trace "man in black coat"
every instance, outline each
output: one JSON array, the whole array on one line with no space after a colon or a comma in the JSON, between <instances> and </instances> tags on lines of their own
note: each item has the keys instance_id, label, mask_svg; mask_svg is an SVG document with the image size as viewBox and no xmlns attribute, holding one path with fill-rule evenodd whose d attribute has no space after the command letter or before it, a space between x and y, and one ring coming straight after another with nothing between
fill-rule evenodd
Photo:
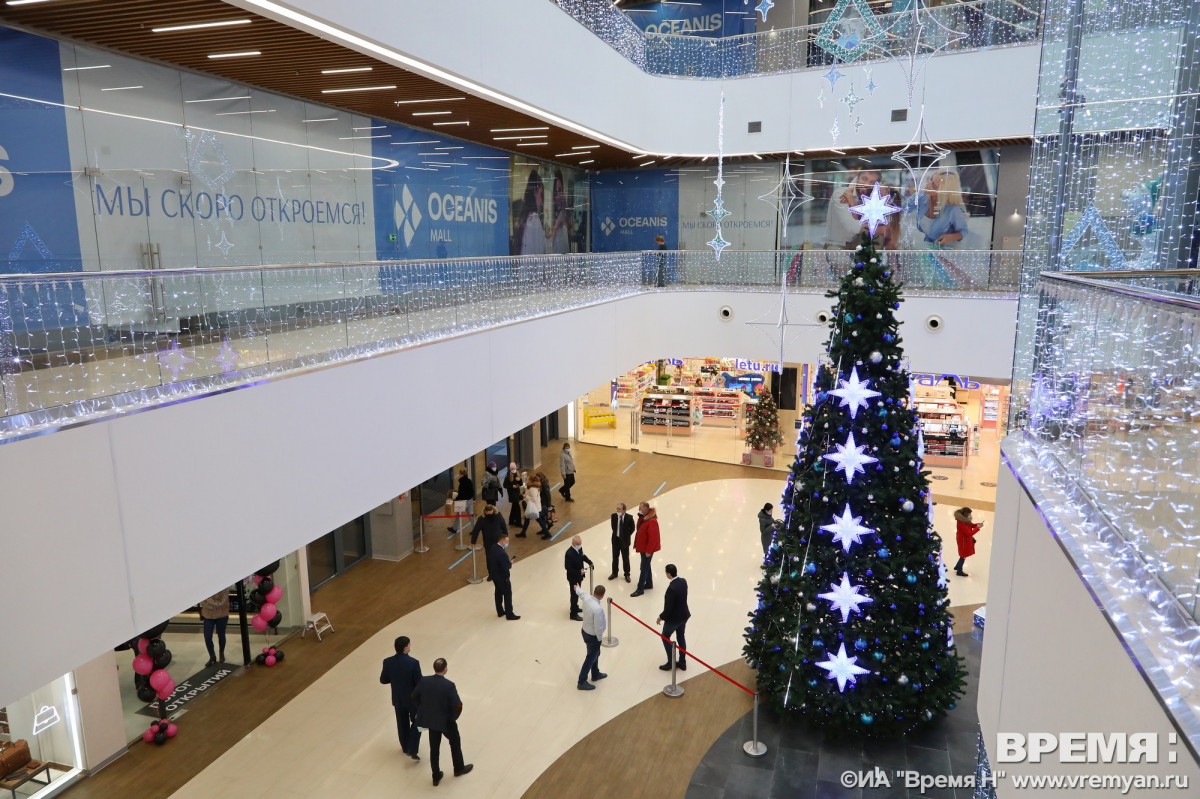
<instances>
[{"instance_id":1,"label":"man in black coat","mask_svg":"<svg viewBox=\"0 0 1200 799\"><path fill-rule=\"evenodd\" d=\"M429 730L430 757L433 776L433 784L437 787L444 775L440 768L440 746L443 735L449 740L455 777L464 775L473 769L473 764L465 764L461 748L461 741L456 721L461 714L463 706L455 685L445 677L448 666L446 659L438 658L433 664L435 674L422 679L412 694L412 700L416 708L417 723Z\"/></svg>"},{"instance_id":2,"label":"man in black coat","mask_svg":"<svg viewBox=\"0 0 1200 799\"><path fill-rule=\"evenodd\" d=\"M687 620L691 617L687 602L687 582L678 576L675 564L666 564L665 571L669 580L664 599L664 608L656 622L663 625L664 646L667 656L667 663L659 667L663 670L671 670L672 651L671 636L675 635L680 651L677 665L680 670L686 670L686 648L685 631Z\"/></svg>"},{"instance_id":3,"label":"man in black coat","mask_svg":"<svg viewBox=\"0 0 1200 799\"><path fill-rule=\"evenodd\" d=\"M635 521L632 515L628 514L624 503L618 503L616 512L611 515L611 520L612 572L607 579L612 580L617 579L619 560L623 568L624 577L627 583L631 582L630 571L630 546L635 527Z\"/></svg>"},{"instance_id":4,"label":"man in black coat","mask_svg":"<svg viewBox=\"0 0 1200 799\"><path fill-rule=\"evenodd\" d=\"M493 582L497 616L513 621L521 618L513 612L512 593L510 575L512 560L507 553L506 549L509 542L509 537L506 530L501 535L497 542L487 552L487 558L488 570Z\"/></svg>"},{"instance_id":5,"label":"man in black coat","mask_svg":"<svg viewBox=\"0 0 1200 799\"><path fill-rule=\"evenodd\" d=\"M470 541L472 546L476 545L478 538L482 535L483 543L483 548L485 552L498 541L500 535L506 531L504 521L496 508L493 504L489 504L484 507L482 515L478 518L472 528Z\"/></svg>"},{"instance_id":6,"label":"man in black coat","mask_svg":"<svg viewBox=\"0 0 1200 799\"><path fill-rule=\"evenodd\" d=\"M583 621L580 612L579 599L575 591L575 586L582 584L584 576L584 565L595 568L593 562L583 553L581 537L577 535L572 538L571 546L565 553L564 562L570 595L570 618L575 621Z\"/></svg>"},{"instance_id":7,"label":"man in black coat","mask_svg":"<svg viewBox=\"0 0 1200 799\"><path fill-rule=\"evenodd\" d=\"M403 752L414 760L420 760L418 753L420 734L415 722L415 709L411 700L411 694L422 678L420 663L409 654L411 640L406 636L401 636L395 639L394 646L396 654L384 660L380 680L381 684L391 685L392 701L396 716L399 741Z\"/></svg>"},{"instance_id":8,"label":"man in black coat","mask_svg":"<svg viewBox=\"0 0 1200 799\"><path fill-rule=\"evenodd\" d=\"M523 481L515 463L510 463L503 484L510 505L508 525L522 527L524 523L523 512L521 508Z\"/></svg>"}]
</instances>

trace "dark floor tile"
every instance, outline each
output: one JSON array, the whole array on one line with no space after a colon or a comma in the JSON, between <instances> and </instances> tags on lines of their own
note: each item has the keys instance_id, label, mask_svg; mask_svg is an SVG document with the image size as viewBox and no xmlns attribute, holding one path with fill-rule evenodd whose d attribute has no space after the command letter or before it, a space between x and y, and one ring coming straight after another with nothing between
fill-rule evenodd
<instances>
[{"instance_id":1,"label":"dark floor tile","mask_svg":"<svg viewBox=\"0 0 1200 799\"><path fill-rule=\"evenodd\" d=\"M818 776L818 757L816 753L790 749L781 749L778 754L772 793L784 797L791 797L790 789L799 793L805 791L810 794L814 791Z\"/></svg>"},{"instance_id":2,"label":"dark floor tile","mask_svg":"<svg viewBox=\"0 0 1200 799\"><path fill-rule=\"evenodd\" d=\"M836 781L819 780L816 784L816 789L814 795L814 799L862 799L862 791L859 787L849 788L843 786L840 782Z\"/></svg>"},{"instance_id":3,"label":"dark floor tile","mask_svg":"<svg viewBox=\"0 0 1200 799\"><path fill-rule=\"evenodd\" d=\"M725 799L725 795L724 788L710 785L700 785L693 783L688 789L685 795L685 799Z\"/></svg>"},{"instance_id":4,"label":"dark floor tile","mask_svg":"<svg viewBox=\"0 0 1200 799\"><path fill-rule=\"evenodd\" d=\"M773 771L754 768L744 765L735 765L730 768L724 790L724 799L761 799L770 793L774 777Z\"/></svg>"},{"instance_id":5,"label":"dark floor tile","mask_svg":"<svg viewBox=\"0 0 1200 799\"><path fill-rule=\"evenodd\" d=\"M894 773L889 773L890 785L886 786L866 787L862 788L862 799L909 799L910 795L908 789L904 787L903 781L895 776Z\"/></svg>"},{"instance_id":6,"label":"dark floor tile","mask_svg":"<svg viewBox=\"0 0 1200 799\"><path fill-rule=\"evenodd\" d=\"M839 782L843 773L847 771L860 772L863 768L863 753L861 745L843 744L839 745L827 742L820 747L818 755L817 776L818 780L834 782Z\"/></svg>"},{"instance_id":7,"label":"dark floor tile","mask_svg":"<svg viewBox=\"0 0 1200 799\"><path fill-rule=\"evenodd\" d=\"M909 744L906 751L909 772L928 777L935 778L941 776L947 776L952 774L948 751L941 749L931 749ZM953 789L947 788L928 788L923 794L917 789L909 788L910 797L922 796L931 799L955 799Z\"/></svg>"},{"instance_id":8,"label":"dark floor tile","mask_svg":"<svg viewBox=\"0 0 1200 799\"><path fill-rule=\"evenodd\" d=\"M726 771L729 765L725 763L718 764L710 762L706 756L693 774L691 780L692 785L714 786L723 788L727 778Z\"/></svg>"},{"instance_id":9,"label":"dark floor tile","mask_svg":"<svg viewBox=\"0 0 1200 799\"><path fill-rule=\"evenodd\" d=\"M907 745L933 749L944 750L948 748L947 732L943 721L939 720L918 729L906 736Z\"/></svg>"},{"instance_id":10,"label":"dark floor tile","mask_svg":"<svg viewBox=\"0 0 1200 799\"><path fill-rule=\"evenodd\" d=\"M870 770L877 767L882 769L890 774L897 770L902 770L907 767L906 746L904 739L894 740L874 740L866 742L863 747L863 760L865 769Z\"/></svg>"},{"instance_id":11,"label":"dark floor tile","mask_svg":"<svg viewBox=\"0 0 1200 799\"><path fill-rule=\"evenodd\" d=\"M780 727L779 743L781 747L816 753L819 749L824 739L824 734L822 730L799 724L787 724Z\"/></svg>"}]
</instances>

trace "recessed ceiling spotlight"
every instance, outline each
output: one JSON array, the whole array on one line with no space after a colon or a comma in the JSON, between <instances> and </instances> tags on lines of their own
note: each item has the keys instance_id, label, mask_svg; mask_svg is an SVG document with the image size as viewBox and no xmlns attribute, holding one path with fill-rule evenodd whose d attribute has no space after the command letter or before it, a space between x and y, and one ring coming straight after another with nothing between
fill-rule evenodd
<instances>
[{"instance_id":1,"label":"recessed ceiling spotlight","mask_svg":"<svg viewBox=\"0 0 1200 799\"><path fill-rule=\"evenodd\" d=\"M197 23L151 28L152 32L159 33L201 29L220 27L238 26L252 23L250 19L235 19L203 23Z\"/></svg>"}]
</instances>

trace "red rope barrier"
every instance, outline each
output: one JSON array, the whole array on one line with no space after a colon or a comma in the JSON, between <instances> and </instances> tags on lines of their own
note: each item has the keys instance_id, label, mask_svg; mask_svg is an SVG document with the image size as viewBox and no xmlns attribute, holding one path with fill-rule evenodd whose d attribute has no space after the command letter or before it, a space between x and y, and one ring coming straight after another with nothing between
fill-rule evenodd
<instances>
[{"instance_id":1,"label":"red rope barrier","mask_svg":"<svg viewBox=\"0 0 1200 799\"><path fill-rule=\"evenodd\" d=\"M732 684L740 688L750 694L755 695L755 691L734 680L717 669L708 664L690 652L675 644L678 650L702 665L711 671L719 675ZM612 605L665 641L670 642L670 640L656 629L647 624L622 607L614 601L610 601Z\"/></svg>"}]
</instances>

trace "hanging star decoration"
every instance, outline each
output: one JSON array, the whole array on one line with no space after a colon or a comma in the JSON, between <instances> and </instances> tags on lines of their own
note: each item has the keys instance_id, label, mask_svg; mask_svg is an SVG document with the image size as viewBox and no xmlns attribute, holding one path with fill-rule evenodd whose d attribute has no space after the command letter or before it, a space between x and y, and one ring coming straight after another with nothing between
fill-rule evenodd
<instances>
[{"instance_id":1,"label":"hanging star decoration","mask_svg":"<svg viewBox=\"0 0 1200 799\"><path fill-rule=\"evenodd\" d=\"M901 211L901 209L890 204L890 197L885 197L880 194L880 184L876 182L870 195L867 195L860 205L850 207L851 212L867 223L870 234L873 238L878 227L886 222L888 216Z\"/></svg>"},{"instance_id":2,"label":"hanging star decoration","mask_svg":"<svg viewBox=\"0 0 1200 799\"><path fill-rule=\"evenodd\" d=\"M213 246L221 250L223 257L227 257L230 250L235 246L233 243L229 242L224 231L222 229L220 237L220 241Z\"/></svg>"},{"instance_id":3,"label":"hanging star decoration","mask_svg":"<svg viewBox=\"0 0 1200 799\"><path fill-rule=\"evenodd\" d=\"M862 127L864 123L862 121L860 116L856 116L854 121L853 126L856 132Z\"/></svg>"},{"instance_id":4,"label":"hanging star decoration","mask_svg":"<svg viewBox=\"0 0 1200 799\"><path fill-rule=\"evenodd\" d=\"M214 362L221 366L223 371L227 372L233 370L236 360L239 356L232 346L227 338L224 338L220 349L218 353L214 358Z\"/></svg>"},{"instance_id":5,"label":"hanging star decoration","mask_svg":"<svg viewBox=\"0 0 1200 799\"><path fill-rule=\"evenodd\" d=\"M837 584L830 583L831 592L818 594L818 597L830 602L832 611L841 611L843 623L847 622L851 613L860 613L860 605L873 602L871 598L859 593L860 586L852 585L847 572L843 572L841 582Z\"/></svg>"},{"instance_id":6,"label":"hanging star decoration","mask_svg":"<svg viewBox=\"0 0 1200 799\"><path fill-rule=\"evenodd\" d=\"M1102 248L1111 264L1111 269L1123 269L1127 267L1124 255L1117 243L1115 238L1100 214L1097 207L1094 203L1089 203L1081 217L1077 223L1063 240L1059 258L1065 260L1068 252L1074 249L1088 229L1094 230ZM1082 264L1077 266L1086 266Z\"/></svg>"},{"instance_id":7,"label":"hanging star decoration","mask_svg":"<svg viewBox=\"0 0 1200 799\"><path fill-rule=\"evenodd\" d=\"M178 380L180 373L185 369L187 364L195 362L193 358L188 358L180 347L178 341L173 340L169 349L158 353L158 359L160 366L170 372L173 380Z\"/></svg>"},{"instance_id":8,"label":"hanging star decoration","mask_svg":"<svg viewBox=\"0 0 1200 799\"><path fill-rule=\"evenodd\" d=\"M907 172L913 188L913 197L920 199L930 172L951 154L949 150L933 142L926 129L924 118L925 108L922 104L916 128L912 137L904 147L891 155L891 160L903 165Z\"/></svg>"},{"instance_id":9,"label":"hanging star decoration","mask_svg":"<svg viewBox=\"0 0 1200 799\"><path fill-rule=\"evenodd\" d=\"M840 99L847 107L849 112L853 114L855 105L863 101L864 98L857 96L854 90L854 85L852 81L849 92Z\"/></svg>"},{"instance_id":10,"label":"hanging star decoration","mask_svg":"<svg viewBox=\"0 0 1200 799\"><path fill-rule=\"evenodd\" d=\"M837 61L835 60L829 71L823 75L830 85L831 91L835 89L837 82L845 75L837 69Z\"/></svg>"},{"instance_id":11,"label":"hanging star decoration","mask_svg":"<svg viewBox=\"0 0 1200 799\"><path fill-rule=\"evenodd\" d=\"M844 471L848 485L852 483L855 475L859 473L865 473L864 465L879 461L875 457L865 454L865 445L856 445L853 432L849 432L846 445L838 444L836 453L821 456L838 464L834 471Z\"/></svg>"},{"instance_id":12,"label":"hanging star decoration","mask_svg":"<svg viewBox=\"0 0 1200 799\"><path fill-rule=\"evenodd\" d=\"M783 270L780 279L780 297L777 318L770 319L776 315L773 309L754 319L746 322L745 325L766 328L773 328L777 334L778 339L771 339L771 333L767 329L763 331L773 343L777 345L781 364L784 358L787 332L789 328L801 328L827 330L827 325L814 322L794 323L790 321L787 308L788 290L788 270Z\"/></svg>"},{"instance_id":13,"label":"hanging star decoration","mask_svg":"<svg viewBox=\"0 0 1200 799\"><path fill-rule=\"evenodd\" d=\"M865 66L863 68L867 78L865 86L871 96L874 92L878 85L874 83L872 74L873 70L869 67Z\"/></svg>"},{"instance_id":14,"label":"hanging star decoration","mask_svg":"<svg viewBox=\"0 0 1200 799\"><path fill-rule=\"evenodd\" d=\"M816 665L826 670L830 679L836 679L840 692L844 692L847 683L855 683L857 676L870 673L867 669L862 668L857 665L858 657L848 657L844 643L842 643L837 654L825 661L817 662Z\"/></svg>"},{"instance_id":15,"label":"hanging star decoration","mask_svg":"<svg viewBox=\"0 0 1200 799\"><path fill-rule=\"evenodd\" d=\"M822 86L816 98L819 105L823 110L825 98L824 91L823 86Z\"/></svg>"},{"instance_id":16,"label":"hanging star decoration","mask_svg":"<svg viewBox=\"0 0 1200 799\"><path fill-rule=\"evenodd\" d=\"M871 528L861 524L862 517L853 516L848 502L841 517L834 515L832 524L822 525L819 529L832 533L834 543L841 543L844 552L849 552L851 545L861 543L864 536L874 532Z\"/></svg>"},{"instance_id":17,"label":"hanging star decoration","mask_svg":"<svg viewBox=\"0 0 1200 799\"><path fill-rule=\"evenodd\" d=\"M724 134L725 100L723 90L720 97L720 104L718 122L718 142L717 177L714 183L717 189L717 193L713 209L707 212L714 221L715 234L713 239L705 243L714 251L716 259L719 263L723 250L731 244L722 237L722 220L730 214L723 206L723 187L725 183L723 176L723 156Z\"/></svg>"},{"instance_id":18,"label":"hanging star decoration","mask_svg":"<svg viewBox=\"0 0 1200 799\"><path fill-rule=\"evenodd\" d=\"M869 380L860 381L857 375L857 367L853 367L850 379L840 379L841 387L828 391L830 395L838 397L840 401L840 407L846 407L852 420L856 418L856 414L859 408L866 409L869 405L869 398L881 396L880 392L869 388Z\"/></svg>"},{"instance_id":19,"label":"hanging star decoration","mask_svg":"<svg viewBox=\"0 0 1200 799\"><path fill-rule=\"evenodd\" d=\"M756 6L756 10L760 13L762 22L766 22L768 12L776 4L771 0L763 0Z\"/></svg>"},{"instance_id":20,"label":"hanging star decoration","mask_svg":"<svg viewBox=\"0 0 1200 799\"><path fill-rule=\"evenodd\" d=\"M833 143L836 145L838 139L840 135L840 129L836 115L829 131L831 135Z\"/></svg>"},{"instance_id":21,"label":"hanging star decoration","mask_svg":"<svg viewBox=\"0 0 1200 799\"><path fill-rule=\"evenodd\" d=\"M865 54L877 41L881 41L885 36L885 32L870 7L867 0L839 0L819 31L815 40L818 45L836 58L848 63L856 60Z\"/></svg>"},{"instance_id":22,"label":"hanging star decoration","mask_svg":"<svg viewBox=\"0 0 1200 799\"><path fill-rule=\"evenodd\" d=\"M211 131L199 132L191 128L184 128L183 133L190 152L186 157L190 175L217 192L222 193L226 183L236 176L236 170L229 159L219 138Z\"/></svg>"},{"instance_id":23,"label":"hanging star decoration","mask_svg":"<svg viewBox=\"0 0 1200 799\"><path fill-rule=\"evenodd\" d=\"M911 9L893 15L894 20L887 32L888 43L886 51L901 68L905 75L909 108L912 106L915 86L926 66L929 58L947 47L964 39L966 34L948 28L935 17L921 0L914 0Z\"/></svg>"},{"instance_id":24,"label":"hanging star decoration","mask_svg":"<svg viewBox=\"0 0 1200 799\"><path fill-rule=\"evenodd\" d=\"M790 170L790 153L785 159L783 175L781 181L769 192L757 198L771 205L777 210L779 228L782 232L782 238L787 239L788 223L795 209L815 198L797 188L798 183L794 178Z\"/></svg>"}]
</instances>

